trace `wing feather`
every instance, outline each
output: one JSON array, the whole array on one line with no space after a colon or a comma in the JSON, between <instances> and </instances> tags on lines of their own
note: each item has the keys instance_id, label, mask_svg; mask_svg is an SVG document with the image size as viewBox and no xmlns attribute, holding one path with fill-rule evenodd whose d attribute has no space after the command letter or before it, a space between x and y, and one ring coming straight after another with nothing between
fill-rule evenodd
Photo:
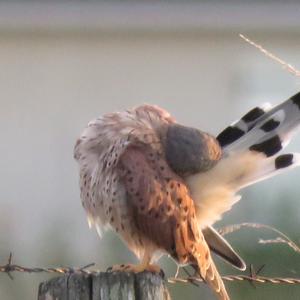
<instances>
[{"instance_id":1,"label":"wing feather","mask_svg":"<svg viewBox=\"0 0 300 300\"><path fill-rule=\"evenodd\" d=\"M120 177L123 178L123 182L128 196L128 202L134 212L135 225L142 234L159 248L173 256L181 264L196 263L198 266L200 274L217 294L219 299L229 299L225 287L219 274L211 258L209 248L204 238L202 233L199 229L195 213L194 203L183 180L172 171L161 154L144 145L140 147L136 146L128 147L120 159Z\"/></svg>"}]
</instances>

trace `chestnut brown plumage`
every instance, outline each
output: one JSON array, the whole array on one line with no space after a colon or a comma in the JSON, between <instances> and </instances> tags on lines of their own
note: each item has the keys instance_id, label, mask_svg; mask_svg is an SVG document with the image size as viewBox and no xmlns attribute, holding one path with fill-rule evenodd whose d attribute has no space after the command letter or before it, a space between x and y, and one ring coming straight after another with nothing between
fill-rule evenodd
<instances>
[{"instance_id":1,"label":"chestnut brown plumage","mask_svg":"<svg viewBox=\"0 0 300 300\"><path fill-rule=\"evenodd\" d=\"M129 111L107 115L90 123L75 146L75 158L79 161L80 169L81 196L83 205L88 215L89 223L95 225L100 233L100 228L108 224L122 237L129 247L143 261L143 268L136 268L140 270L147 269L150 265L152 257L158 252L170 254L179 264L194 264L198 266L199 273L218 295L221 300L229 299L221 278L212 260L209 248L199 227L197 221L194 203L183 177L173 171L166 160L167 150L169 158L172 142L167 138L176 139L174 128L175 120L165 111L157 107L145 105ZM221 151L217 141L206 133L196 132L197 139L194 143L203 143L206 147L204 152L194 147L192 156L185 152L186 157L182 164L190 165L190 158L194 161L192 172L184 172L188 174L201 171L205 171L214 165L220 157ZM181 128L177 136L179 144L181 137L188 141L182 133L195 133L195 129ZM193 139L189 139L190 145L181 146L187 150L193 145ZM171 165L178 166L181 162L173 160ZM213 151L210 151L208 142L212 144Z\"/></svg>"},{"instance_id":2,"label":"chestnut brown plumage","mask_svg":"<svg viewBox=\"0 0 300 300\"><path fill-rule=\"evenodd\" d=\"M79 164L80 174L80 184L82 204L88 216L89 226L95 226L100 236L103 228L110 227L114 229L141 261L140 266L130 268L135 271L157 270L151 263L156 253L168 253L180 264L192 264L221 300L229 299L227 292L210 254L211 250L239 269L245 270L245 263L232 248L211 226L242 197L236 194L241 189L263 179L271 177L300 164L300 154L294 153L278 155L279 151L285 147L293 134L300 124L300 92L281 104L272 108L268 106L254 108L239 120L228 127L218 135L217 139L204 132L178 124L165 110L155 106L145 105L124 112L108 114L89 123L76 143L74 155Z\"/></svg>"}]
</instances>

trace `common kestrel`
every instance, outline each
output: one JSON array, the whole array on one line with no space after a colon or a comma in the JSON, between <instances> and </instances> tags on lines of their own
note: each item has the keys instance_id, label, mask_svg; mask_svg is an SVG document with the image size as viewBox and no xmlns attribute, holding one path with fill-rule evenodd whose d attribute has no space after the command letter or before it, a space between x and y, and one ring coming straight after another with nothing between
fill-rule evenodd
<instances>
[{"instance_id":1,"label":"common kestrel","mask_svg":"<svg viewBox=\"0 0 300 300\"><path fill-rule=\"evenodd\" d=\"M219 299L225 300L229 298L223 282L211 257L210 249L237 268L245 269L244 262L226 241L211 226L241 198L236 193L244 187L279 173L299 164L299 154L276 154L285 146L300 123L300 92L286 101L274 107L266 106L254 108L239 120L228 127L215 138L208 133L178 124L168 112L156 106L144 105L122 112L107 114L89 123L76 143L74 155L79 164L80 174L80 184L82 204L87 214L89 225L94 225L100 235L103 228L109 227L116 231L141 261L140 265L129 267L131 271L156 270L152 260L157 253L167 253L181 265L191 264L196 267L200 275L215 292Z\"/></svg>"}]
</instances>

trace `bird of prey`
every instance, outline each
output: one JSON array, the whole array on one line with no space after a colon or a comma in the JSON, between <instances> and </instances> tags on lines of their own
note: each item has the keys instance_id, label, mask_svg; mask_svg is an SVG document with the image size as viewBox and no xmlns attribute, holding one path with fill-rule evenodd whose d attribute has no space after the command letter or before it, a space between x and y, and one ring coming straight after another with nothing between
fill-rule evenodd
<instances>
[{"instance_id":1,"label":"bird of prey","mask_svg":"<svg viewBox=\"0 0 300 300\"><path fill-rule=\"evenodd\" d=\"M225 300L229 298L223 282L212 259L211 250L237 268L244 270L246 265L243 260L212 226L227 211L240 199L237 191L256 182L280 173L299 164L299 153L278 154L287 144L300 123L300 92L286 101L276 106L265 105L253 109L219 134L216 138L205 132L179 124L168 112L156 106L144 105L122 112L107 114L90 122L76 142L74 155L79 165L80 175L80 185L82 204L87 214L89 225L95 226L100 236L103 228L109 227L119 234L124 241L140 260L140 265L126 265L123 270L138 272L146 270L157 271L157 266L152 263L157 253L167 253L180 265L192 264L207 284L213 289L219 299Z\"/></svg>"}]
</instances>

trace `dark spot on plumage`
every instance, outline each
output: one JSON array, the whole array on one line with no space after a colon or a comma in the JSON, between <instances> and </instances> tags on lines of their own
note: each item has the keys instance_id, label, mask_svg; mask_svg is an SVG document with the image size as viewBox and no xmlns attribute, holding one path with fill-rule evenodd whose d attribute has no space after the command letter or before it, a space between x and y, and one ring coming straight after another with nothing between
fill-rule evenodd
<instances>
[{"instance_id":1,"label":"dark spot on plumage","mask_svg":"<svg viewBox=\"0 0 300 300\"><path fill-rule=\"evenodd\" d=\"M164 166L160 166L160 170L163 171L165 169Z\"/></svg>"},{"instance_id":2,"label":"dark spot on plumage","mask_svg":"<svg viewBox=\"0 0 300 300\"><path fill-rule=\"evenodd\" d=\"M186 206L183 208L186 213L188 211L188 207Z\"/></svg>"},{"instance_id":3,"label":"dark spot on plumage","mask_svg":"<svg viewBox=\"0 0 300 300\"><path fill-rule=\"evenodd\" d=\"M269 120L260 127L263 131L268 132L269 132L277 128L280 124L280 122L273 119L271 119Z\"/></svg>"},{"instance_id":4,"label":"dark spot on plumage","mask_svg":"<svg viewBox=\"0 0 300 300\"><path fill-rule=\"evenodd\" d=\"M265 113L264 110L258 107L255 107L246 114L241 118L244 122L248 123L256 120Z\"/></svg>"},{"instance_id":5,"label":"dark spot on plumage","mask_svg":"<svg viewBox=\"0 0 300 300\"><path fill-rule=\"evenodd\" d=\"M114 217L111 217L110 220L111 223L115 222L114 221Z\"/></svg>"},{"instance_id":6,"label":"dark spot on plumage","mask_svg":"<svg viewBox=\"0 0 300 300\"><path fill-rule=\"evenodd\" d=\"M121 223L121 229L124 230L125 228L123 223Z\"/></svg>"},{"instance_id":7,"label":"dark spot on plumage","mask_svg":"<svg viewBox=\"0 0 300 300\"><path fill-rule=\"evenodd\" d=\"M275 136L267 140L257 144L252 145L249 149L253 151L261 152L265 154L268 157L273 155L280 151L282 148L282 144L280 139L278 135Z\"/></svg>"},{"instance_id":8,"label":"dark spot on plumage","mask_svg":"<svg viewBox=\"0 0 300 300\"><path fill-rule=\"evenodd\" d=\"M175 244L172 244L171 249L172 252L176 252L176 248Z\"/></svg>"},{"instance_id":9,"label":"dark spot on plumage","mask_svg":"<svg viewBox=\"0 0 300 300\"><path fill-rule=\"evenodd\" d=\"M278 169L284 168L289 166L293 164L293 154L285 154L278 156L275 160L275 168Z\"/></svg>"},{"instance_id":10,"label":"dark spot on plumage","mask_svg":"<svg viewBox=\"0 0 300 300\"><path fill-rule=\"evenodd\" d=\"M183 199L181 198L177 198L177 201L180 206L181 204Z\"/></svg>"},{"instance_id":11,"label":"dark spot on plumage","mask_svg":"<svg viewBox=\"0 0 300 300\"><path fill-rule=\"evenodd\" d=\"M143 211L145 210L145 205L143 205L139 208Z\"/></svg>"},{"instance_id":12,"label":"dark spot on plumage","mask_svg":"<svg viewBox=\"0 0 300 300\"><path fill-rule=\"evenodd\" d=\"M143 202L143 198L140 197L138 200L139 202Z\"/></svg>"},{"instance_id":13,"label":"dark spot on plumage","mask_svg":"<svg viewBox=\"0 0 300 300\"><path fill-rule=\"evenodd\" d=\"M187 254L183 254L182 256L182 260L185 261L187 260Z\"/></svg>"},{"instance_id":14,"label":"dark spot on plumage","mask_svg":"<svg viewBox=\"0 0 300 300\"><path fill-rule=\"evenodd\" d=\"M186 175L206 171L215 165L218 160L219 160L221 151L218 141L211 136L194 128L187 127L177 124L173 124L168 126L166 137L164 141L165 151L165 156L168 164L178 175ZM217 151L211 151L213 149Z\"/></svg>"},{"instance_id":15,"label":"dark spot on plumage","mask_svg":"<svg viewBox=\"0 0 300 300\"><path fill-rule=\"evenodd\" d=\"M159 215L159 213L157 212L154 217L157 219L158 219Z\"/></svg>"},{"instance_id":16,"label":"dark spot on plumage","mask_svg":"<svg viewBox=\"0 0 300 300\"><path fill-rule=\"evenodd\" d=\"M298 109L300 109L300 93L299 93L295 94L295 95L291 97L291 101L296 105L298 106Z\"/></svg>"},{"instance_id":17,"label":"dark spot on plumage","mask_svg":"<svg viewBox=\"0 0 300 300\"><path fill-rule=\"evenodd\" d=\"M232 143L237 140L245 134L246 133L242 130L238 128L233 126L229 126L224 130L217 136L217 139L222 147Z\"/></svg>"},{"instance_id":18,"label":"dark spot on plumage","mask_svg":"<svg viewBox=\"0 0 300 300\"><path fill-rule=\"evenodd\" d=\"M131 182L129 183L133 182L133 177L130 177L128 180L128 182Z\"/></svg>"},{"instance_id":19,"label":"dark spot on plumage","mask_svg":"<svg viewBox=\"0 0 300 300\"><path fill-rule=\"evenodd\" d=\"M174 188L174 184L173 181L170 185L170 188L173 189Z\"/></svg>"},{"instance_id":20,"label":"dark spot on plumage","mask_svg":"<svg viewBox=\"0 0 300 300\"><path fill-rule=\"evenodd\" d=\"M171 210L171 206L169 205L167 205L167 211L170 212Z\"/></svg>"}]
</instances>

